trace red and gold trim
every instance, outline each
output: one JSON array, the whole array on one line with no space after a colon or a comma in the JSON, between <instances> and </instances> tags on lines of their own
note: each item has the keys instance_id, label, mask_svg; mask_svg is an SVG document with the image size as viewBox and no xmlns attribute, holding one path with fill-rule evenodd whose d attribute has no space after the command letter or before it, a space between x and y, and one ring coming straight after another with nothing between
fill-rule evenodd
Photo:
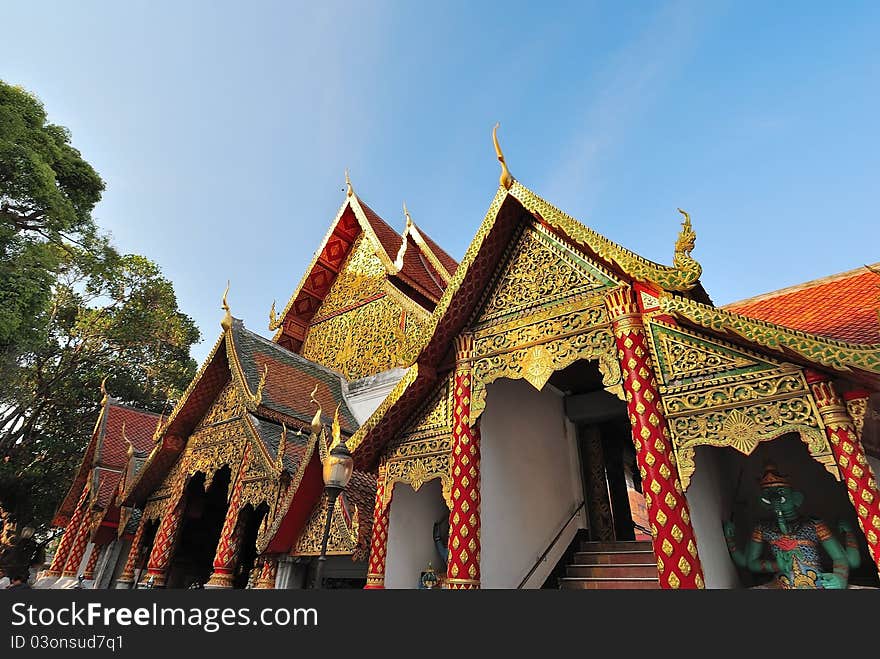
<instances>
[{"instance_id":1,"label":"red and gold trim","mask_svg":"<svg viewBox=\"0 0 880 659\"><path fill-rule=\"evenodd\" d=\"M233 575L239 555L245 518L241 513L241 501L245 472L250 456L251 443L247 443L241 463L238 471L238 475L229 500L226 514L216 550L213 566L213 571L206 585L210 588L231 588L233 584Z\"/></svg>"},{"instance_id":2,"label":"red and gold trim","mask_svg":"<svg viewBox=\"0 0 880 659\"><path fill-rule=\"evenodd\" d=\"M371 544L367 580L365 589L384 589L384 583L387 553L388 533L390 514L390 502L384 503L386 483L386 471L385 464L380 464L378 472L376 498L374 508L374 516L371 537Z\"/></svg>"},{"instance_id":3,"label":"red and gold trim","mask_svg":"<svg viewBox=\"0 0 880 659\"><path fill-rule=\"evenodd\" d=\"M852 418L828 377L822 374L808 371L806 375L816 402L818 411L826 428L826 434L833 454L842 478L845 482L849 498L856 512L860 527L865 536L871 556L880 570L880 494L875 476L867 459Z\"/></svg>"},{"instance_id":4,"label":"red and gold trim","mask_svg":"<svg viewBox=\"0 0 880 659\"><path fill-rule=\"evenodd\" d=\"M167 571L178 537L186 502L186 490L184 486L179 492L176 499L162 517L149 556L145 580L153 579L153 587L163 587L166 581Z\"/></svg>"},{"instance_id":5,"label":"red and gold trim","mask_svg":"<svg viewBox=\"0 0 880 659\"><path fill-rule=\"evenodd\" d=\"M94 580L94 574L97 563L102 553L106 547L106 545L94 545L87 561L83 574L85 580Z\"/></svg>"},{"instance_id":6,"label":"red and gold trim","mask_svg":"<svg viewBox=\"0 0 880 659\"><path fill-rule=\"evenodd\" d=\"M50 577L59 577L62 573L70 553L71 548L77 536L86 516L86 503L89 493L89 488L85 487L82 493L72 516L66 526L49 568L45 576Z\"/></svg>"},{"instance_id":7,"label":"red and gold trim","mask_svg":"<svg viewBox=\"0 0 880 659\"><path fill-rule=\"evenodd\" d=\"M451 589L480 589L480 437L479 426L471 427L472 376L470 358L473 351L473 336L468 333L456 337L456 369L454 377L454 390L451 475L451 500L447 574L445 587Z\"/></svg>"},{"instance_id":8,"label":"red and gold trim","mask_svg":"<svg viewBox=\"0 0 880 659\"><path fill-rule=\"evenodd\" d=\"M260 575L255 585L255 589L275 589L276 583L278 564L278 555L271 555L264 558L261 569Z\"/></svg>"},{"instance_id":9,"label":"red and gold trim","mask_svg":"<svg viewBox=\"0 0 880 659\"><path fill-rule=\"evenodd\" d=\"M62 572L62 577L74 577L78 576L78 570L83 560L88 543L92 528L93 515L85 512L79 525Z\"/></svg>"},{"instance_id":10,"label":"red and gold trim","mask_svg":"<svg viewBox=\"0 0 880 659\"><path fill-rule=\"evenodd\" d=\"M142 515L134 536L132 540L126 562L122 572L117 582L123 584L131 584L134 580L134 571L138 566L137 564L141 553L143 538L147 521L146 516Z\"/></svg>"},{"instance_id":11,"label":"red and gold trim","mask_svg":"<svg viewBox=\"0 0 880 659\"><path fill-rule=\"evenodd\" d=\"M630 288L617 288L606 297L623 378L627 404L652 534L653 549L657 558L658 575L662 588L704 588L704 581L689 510L679 478L672 450L670 435L662 408L655 372L651 361L641 316Z\"/></svg>"}]
</instances>

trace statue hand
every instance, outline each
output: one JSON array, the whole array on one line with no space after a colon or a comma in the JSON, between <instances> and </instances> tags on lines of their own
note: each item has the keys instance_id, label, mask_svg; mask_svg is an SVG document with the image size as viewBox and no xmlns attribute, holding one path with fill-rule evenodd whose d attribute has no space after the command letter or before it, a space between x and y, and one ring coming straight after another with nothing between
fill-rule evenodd
<instances>
[{"instance_id":1,"label":"statue hand","mask_svg":"<svg viewBox=\"0 0 880 659\"><path fill-rule=\"evenodd\" d=\"M818 578L818 583L825 589L847 589L847 582L839 575L832 573L821 573Z\"/></svg>"}]
</instances>

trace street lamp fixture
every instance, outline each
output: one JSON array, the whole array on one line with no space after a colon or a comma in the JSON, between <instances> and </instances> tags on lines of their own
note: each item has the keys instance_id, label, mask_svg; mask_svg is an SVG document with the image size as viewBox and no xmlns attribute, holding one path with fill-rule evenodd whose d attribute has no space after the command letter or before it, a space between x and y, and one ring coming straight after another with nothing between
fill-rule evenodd
<instances>
[{"instance_id":1,"label":"street lamp fixture","mask_svg":"<svg viewBox=\"0 0 880 659\"><path fill-rule=\"evenodd\" d=\"M323 478L328 498L328 509L322 541L321 552L319 556L315 579L316 588L323 588L323 574L332 517L336 502L339 495L347 486L351 478L353 470L353 457L345 442L340 440L330 450L322 465Z\"/></svg>"}]
</instances>

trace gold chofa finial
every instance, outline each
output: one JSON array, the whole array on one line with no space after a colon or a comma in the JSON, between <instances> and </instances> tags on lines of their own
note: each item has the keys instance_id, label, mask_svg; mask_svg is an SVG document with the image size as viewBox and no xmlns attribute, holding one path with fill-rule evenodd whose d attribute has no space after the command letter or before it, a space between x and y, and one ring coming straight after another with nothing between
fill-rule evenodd
<instances>
[{"instance_id":1,"label":"gold chofa finial","mask_svg":"<svg viewBox=\"0 0 880 659\"><path fill-rule=\"evenodd\" d=\"M269 324L268 329L273 332L279 328L281 323L276 311L276 303L274 299L269 312Z\"/></svg>"},{"instance_id":2,"label":"gold chofa finial","mask_svg":"<svg viewBox=\"0 0 880 659\"><path fill-rule=\"evenodd\" d=\"M311 432L316 435L320 434L322 427L321 421L322 411L320 405L315 398L319 386L316 384L310 396L310 401L317 406L316 412L311 423Z\"/></svg>"},{"instance_id":3,"label":"gold chofa finial","mask_svg":"<svg viewBox=\"0 0 880 659\"><path fill-rule=\"evenodd\" d=\"M339 417L339 411L341 404L339 402L335 411L331 427L331 436L332 440L330 446L331 451L336 445L341 444L341 431Z\"/></svg>"},{"instance_id":4,"label":"gold chofa finial","mask_svg":"<svg viewBox=\"0 0 880 659\"><path fill-rule=\"evenodd\" d=\"M100 387L100 391L102 395L102 404L106 404L108 397L108 393L106 387L106 383L109 377L110 376L106 376L102 379Z\"/></svg>"},{"instance_id":5,"label":"gold chofa finial","mask_svg":"<svg viewBox=\"0 0 880 659\"><path fill-rule=\"evenodd\" d=\"M225 330L231 329L232 325L232 320L231 311L227 299L228 293L230 289L230 282L228 279L227 285L222 298L222 309L225 313L224 317L221 321L221 328Z\"/></svg>"},{"instance_id":6,"label":"gold chofa finial","mask_svg":"<svg viewBox=\"0 0 880 659\"><path fill-rule=\"evenodd\" d=\"M348 169L346 167L345 173L346 191L346 195L349 197L353 195L354 193Z\"/></svg>"},{"instance_id":7,"label":"gold chofa finial","mask_svg":"<svg viewBox=\"0 0 880 659\"><path fill-rule=\"evenodd\" d=\"M689 214L685 211L679 208L678 212L682 214L684 218L680 232L675 245L675 253L680 254L689 255L695 246L696 234L692 227Z\"/></svg>"},{"instance_id":8,"label":"gold chofa finial","mask_svg":"<svg viewBox=\"0 0 880 659\"><path fill-rule=\"evenodd\" d=\"M286 426L286 423L282 422L282 431L279 443L276 459L276 468L280 473L284 468L284 463L283 459L285 454L287 441L287 436L288 430Z\"/></svg>"},{"instance_id":9,"label":"gold chofa finial","mask_svg":"<svg viewBox=\"0 0 880 659\"><path fill-rule=\"evenodd\" d=\"M407 208L406 202L404 200L403 205L403 210L405 215L406 221L407 226L414 224L413 223Z\"/></svg>"},{"instance_id":10,"label":"gold chofa finial","mask_svg":"<svg viewBox=\"0 0 880 659\"><path fill-rule=\"evenodd\" d=\"M497 158L501 165L501 169L502 169L499 181L501 186L509 190L513 184L514 180L508 168L497 137L497 130L501 124L496 122L492 132L493 141Z\"/></svg>"}]
</instances>

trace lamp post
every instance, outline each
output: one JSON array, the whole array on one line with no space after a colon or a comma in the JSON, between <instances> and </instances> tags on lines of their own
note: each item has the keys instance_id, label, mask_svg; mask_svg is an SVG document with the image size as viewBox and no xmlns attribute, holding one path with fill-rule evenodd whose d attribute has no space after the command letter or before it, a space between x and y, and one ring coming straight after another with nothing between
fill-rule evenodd
<instances>
[{"instance_id":1,"label":"lamp post","mask_svg":"<svg viewBox=\"0 0 880 659\"><path fill-rule=\"evenodd\" d=\"M347 486L353 473L353 458L351 453L344 441L339 441L330 451L322 466L323 470L323 478L328 498L328 511L322 540L322 544L315 576L315 584L318 589L323 588L323 574L332 516L338 496Z\"/></svg>"}]
</instances>

